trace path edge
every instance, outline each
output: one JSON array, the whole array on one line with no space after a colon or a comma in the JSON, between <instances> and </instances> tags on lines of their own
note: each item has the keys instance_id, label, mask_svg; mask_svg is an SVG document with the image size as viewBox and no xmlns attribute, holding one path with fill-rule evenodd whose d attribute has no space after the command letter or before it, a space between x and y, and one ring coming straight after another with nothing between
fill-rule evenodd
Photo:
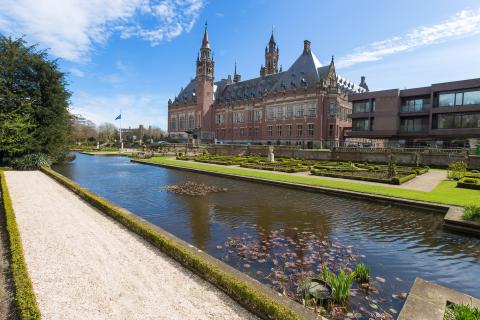
<instances>
[{"instance_id":1,"label":"path edge","mask_svg":"<svg viewBox=\"0 0 480 320\"><path fill-rule=\"evenodd\" d=\"M266 286L182 240L125 209L117 206L97 194L82 187L66 177L47 167L43 167L39 170L44 173L77 195L88 203L116 221L151 244L186 268L221 290L246 309L263 319L289 320L312 319L317 318L314 313L295 302L281 295L272 289Z\"/></svg>"},{"instance_id":2,"label":"path edge","mask_svg":"<svg viewBox=\"0 0 480 320\"><path fill-rule=\"evenodd\" d=\"M6 228L8 236L8 246L10 251L9 258L10 268L12 275L14 287L14 300L21 320L32 320L41 319L41 315L26 264L24 257L22 242L11 200L6 181L5 173L0 170L0 184L3 208L6 220Z\"/></svg>"}]
</instances>

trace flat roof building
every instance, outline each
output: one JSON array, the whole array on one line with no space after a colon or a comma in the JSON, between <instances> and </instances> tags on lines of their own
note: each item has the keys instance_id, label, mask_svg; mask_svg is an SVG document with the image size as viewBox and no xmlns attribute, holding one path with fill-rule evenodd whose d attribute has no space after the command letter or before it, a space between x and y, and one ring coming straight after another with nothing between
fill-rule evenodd
<instances>
[{"instance_id":1,"label":"flat roof building","mask_svg":"<svg viewBox=\"0 0 480 320\"><path fill-rule=\"evenodd\" d=\"M480 78L474 79L433 84L429 86L402 90L396 89L349 94L349 100L352 104L352 130L348 134L349 138L385 139L391 142L401 145L411 145L454 146L465 147L477 142L480 137Z\"/></svg>"}]
</instances>

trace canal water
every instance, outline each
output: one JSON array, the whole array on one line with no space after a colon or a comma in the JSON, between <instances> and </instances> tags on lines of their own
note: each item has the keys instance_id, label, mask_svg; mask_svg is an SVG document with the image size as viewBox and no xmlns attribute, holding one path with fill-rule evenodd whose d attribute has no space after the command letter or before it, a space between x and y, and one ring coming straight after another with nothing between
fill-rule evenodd
<instances>
[{"instance_id":1,"label":"canal water","mask_svg":"<svg viewBox=\"0 0 480 320\"><path fill-rule=\"evenodd\" d=\"M72 163L53 166L55 170L83 186L231 265L297 300L301 299L295 289L306 275L318 273L323 262L336 271L353 269L356 263L363 262L371 269L371 289L367 289L354 285L347 310L333 310L343 317L382 318L396 317L404 302L403 295L408 292L417 276L478 297L480 293L480 239L451 233L442 229L442 214L369 201L302 191L177 170L131 163L127 157L104 157L79 154ZM224 188L228 191L199 196L180 195L164 190L164 186L181 184L188 181Z\"/></svg>"}]
</instances>

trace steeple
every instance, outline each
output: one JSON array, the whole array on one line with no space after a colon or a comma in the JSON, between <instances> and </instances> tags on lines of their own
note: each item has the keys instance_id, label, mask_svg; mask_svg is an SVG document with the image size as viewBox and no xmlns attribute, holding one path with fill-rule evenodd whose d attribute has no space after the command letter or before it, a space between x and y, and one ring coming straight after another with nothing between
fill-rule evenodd
<instances>
[{"instance_id":1,"label":"steeple","mask_svg":"<svg viewBox=\"0 0 480 320\"><path fill-rule=\"evenodd\" d=\"M198 80L208 80L213 82L214 74L214 68L213 53L212 55L208 37L208 25L209 24L205 23L204 36L203 34L202 44L200 50L200 54L196 62L197 68L196 75Z\"/></svg>"},{"instance_id":2,"label":"steeple","mask_svg":"<svg viewBox=\"0 0 480 320\"><path fill-rule=\"evenodd\" d=\"M265 67L261 69L261 76L264 76L270 74L278 73L279 50L275 41L274 32L273 28L272 26L272 31L270 39L268 45L265 49Z\"/></svg>"},{"instance_id":3,"label":"steeple","mask_svg":"<svg viewBox=\"0 0 480 320\"><path fill-rule=\"evenodd\" d=\"M241 80L241 75L239 74L237 74L237 63L235 62L234 68L234 72L233 81L236 82L240 82Z\"/></svg>"}]
</instances>

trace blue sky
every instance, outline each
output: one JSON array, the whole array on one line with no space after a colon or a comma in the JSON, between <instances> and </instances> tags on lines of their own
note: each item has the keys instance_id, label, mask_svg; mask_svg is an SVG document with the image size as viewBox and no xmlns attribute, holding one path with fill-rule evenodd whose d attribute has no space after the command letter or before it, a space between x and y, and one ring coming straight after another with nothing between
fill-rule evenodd
<instances>
[{"instance_id":1,"label":"blue sky","mask_svg":"<svg viewBox=\"0 0 480 320\"><path fill-rule=\"evenodd\" d=\"M364 74L371 89L404 88L428 85L433 83L480 77L480 2L476 0L402 0L324 1L314 0L106 0L0 0L0 32L5 35L25 35L27 41L50 49L51 58L60 58L60 66L68 75L72 112L82 114L96 123L111 122L122 109L124 126L153 125L165 128L167 121L167 101L194 77L195 61L202 37L205 21L208 21L209 36L216 62L215 75L217 80L232 73L235 60L243 79L257 77L264 58L263 54L273 26L280 53L280 63L287 69L302 52L304 38L312 41L312 49L323 64L329 63L331 55L335 56L337 73L357 83Z\"/></svg>"}]
</instances>

